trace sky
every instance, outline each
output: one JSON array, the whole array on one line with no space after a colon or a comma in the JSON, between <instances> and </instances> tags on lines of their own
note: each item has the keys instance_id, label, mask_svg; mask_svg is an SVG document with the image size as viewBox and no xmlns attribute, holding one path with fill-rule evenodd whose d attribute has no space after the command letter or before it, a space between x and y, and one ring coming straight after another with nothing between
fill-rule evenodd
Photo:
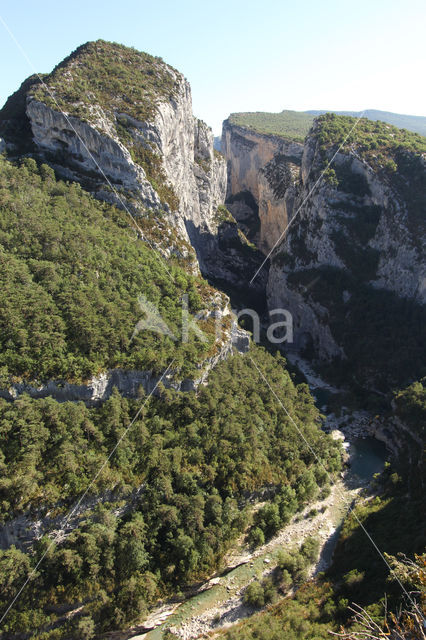
<instances>
[{"instance_id":1,"label":"sky","mask_svg":"<svg viewBox=\"0 0 426 640\"><path fill-rule=\"evenodd\" d=\"M24 79L35 72L47 72L80 44L100 38L117 42L160 56L186 76L192 87L194 114L207 122L218 136L222 122L231 112L323 109L344 110L360 110L371 108L426 117L425 61L426 4L423 0L291 0L214 0L155 0L75 0L71 3L60 3L56 0L22 0L15 2L0 0L0 106Z\"/></svg>"}]
</instances>

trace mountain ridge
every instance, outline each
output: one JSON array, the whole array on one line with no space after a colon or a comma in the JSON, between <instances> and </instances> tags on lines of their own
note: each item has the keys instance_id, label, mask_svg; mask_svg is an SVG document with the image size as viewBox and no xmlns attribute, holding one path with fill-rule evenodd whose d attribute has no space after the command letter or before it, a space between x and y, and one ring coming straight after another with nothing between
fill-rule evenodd
<instances>
[{"instance_id":1,"label":"mountain ridge","mask_svg":"<svg viewBox=\"0 0 426 640\"><path fill-rule=\"evenodd\" d=\"M399 114L371 109L359 112L353 111L319 110L297 111L285 110L276 113L268 112L246 112L232 113L228 118L230 123L251 129L267 135L276 135L300 142L305 138L314 121L314 117L328 113L333 113L337 115L349 116L357 118L364 117L374 121L381 121L401 129L405 129L426 136L426 117Z\"/></svg>"},{"instance_id":2,"label":"mountain ridge","mask_svg":"<svg viewBox=\"0 0 426 640\"><path fill-rule=\"evenodd\" d=\"M419 116L404 114L374 109L367 109L360 111L324 110L309 110L305 112L314 115L321 115L330 112L339 115L349 116L357 118L363 116L371 120L385 122L401 129L405 128L409 130L420 134L426 137L426 116Z\"/></svg>"}]
</instances>

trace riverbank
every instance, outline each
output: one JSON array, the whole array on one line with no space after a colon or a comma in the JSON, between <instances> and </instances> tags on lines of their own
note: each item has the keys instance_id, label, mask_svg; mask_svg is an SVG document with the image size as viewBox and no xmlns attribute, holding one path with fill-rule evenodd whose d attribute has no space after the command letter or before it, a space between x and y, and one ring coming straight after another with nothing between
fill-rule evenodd
<instances>
[{"instance_id":1,"label":"riverbank","mask_svg":"<svg viewBox=\"0 0 426 640\"><path fill-rule=\"evenodd\" d=\"M330 564L341 524L351 505L363 487L353 482L349 471L332 486L330 493L325 499L315 501L293 517L289 524L268 542L252 552L243 544L227 557L227 565L231 570L224 569L221 576L209 580L197 594L180 604L163 605L152 612L143 625L147 632L126 636L135 640L160 640L167 628L183 640L195 639L206 633L229 626L240 620L253 614L254 610L244 604L243 597L245 589L250 582L267 577L276 566L279 553L299 546L307 537L312 536L318 539L320 543L319 560L309 568L309 577L327 568Z\"/></svg>"},{"instance_id":2,"label":"riverbank","mask_svg":"<svg viewBox=\"0 0 426 640\"><path fill-rule=\"evenodd\" d=\"M217 591L217 603L195 614L179 625L174 625L172 617L168 622L171 631L182 640L194 639L212 630L228 627L238 621L253 614L254 610L245 604L243 598L245 589L251 581L266 578L276 566L278 554L282 551L298 547L307 537L312 536L320 540L320 553L318 562L312 565L309 570L309 578L320 571L324 571L330 564L334 548L342 521L360 488L348 488L343 480L339 480L332 488L330 494L326 499L317 501L311 504L293 518L291 522L272 539L253 553L245 566L232 571L221 580L221 588L226 591L225 598ZM146 640L154 640L154 634L146 634Z\"/></svg>"},{"instance_id":3,"label":"riverbank","mask_svg":"<svg viewBox=\"0 0 426 640\"><path fill-rule=\"evenodd\" d=\"M341 441L347 452L348 467L343 475L333 484L329 496L312 503L294 517L275 537L253 552L242 541L225 559L226 569L203 585L196 594L180 603L163 604L153 611L142 627L145 632L141 634L141 627L133 630L133 635L125 636L134 640L161 640L167 628L181 640L190 640L227 627L253 614L254 610L244 603L244 592L248 584L254 580L260 580L268 576L276 565L279 552L300 546L307 537L313 536L320 541L320 551L318 561L309 568L309 577L329 568L338 538L341 524L361 490L366 487L373 476L383 466L386 455L384 447L371 458L368 453L371 436L370 426L374 417L363 411L350 412L343 409L340 416L328 414L323 428ZM339 393L338 389L333 388L311 372L309 364L299 358L292 363L300 367L308 381L312 392L321 388L330 393Z\"/></svg>"}]
</instances>

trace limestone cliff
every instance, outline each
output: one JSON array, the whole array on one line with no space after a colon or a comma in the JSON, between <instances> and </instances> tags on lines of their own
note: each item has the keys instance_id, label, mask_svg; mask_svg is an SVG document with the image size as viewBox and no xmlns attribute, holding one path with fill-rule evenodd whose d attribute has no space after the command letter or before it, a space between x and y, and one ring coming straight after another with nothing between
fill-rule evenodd
<instances>
[{"instance_id":1,"label":"limestone cliff","mask_svg":"<svg viewBox=\"0 0 426 640\"><path fill-rule=\"evenodd\" d=\"M214 243L206 243L204 236L214 237L217 231L216 213L218 205L224 201L226 190L226 167L224 159L213 148L213 135L211 129L192 115L191 88L183 75L159 59L115 45L99 41L81 46L40 83L36 77L25 82L17 93L11 97L0 115L0 125L11 153L20 151L24 129L32 141L31 151L52 165L61 175L81 183L96 196L128 209L141 220L141 226L148 239L167 256L172 252L191 261L191 243L203 271L205 246L214 247ZM149 228L162 219L168 226L161 237ZM120 88L123 73L129 74L129 84ZM105 69L113 76L104 80ZM119 66L117 77L110 69ZM93 85L87 82L93 76ZM132 73L135 66L139 74Z\"/></svg>"},{"instance_id":2,"label":"limestone cliff","mask_svg":"<svg viewBox=\"0 0 426 640\"><path fill-rule=\"evenodd\" d=\"M272 253L267 292L269 308L286 308L292 313L294 325L294 349L309 349L310 355L326 362L336 358L352 362L360 358L367 362L372 342L378 348L377 358L385 361L385 352L389 355L389 370L394 353L395 363L409 358L402 344L412 344L413 354L423 353L425 347L418 327L423 322L426 297L425 236L425 168L424 139L420 136L366 120L359 124L358 138L350 137L333 159L333 164L323 173L355 119L323 116L314 125L303 145L275 135L267 135L224 121L222 147L228 163L228 182L227 203L239 225L265 254L270 250L296 214L288 233ZM373 363L365 367L367 379L374 367Z\"/></svg>"},{"instance_id":3,"label":"limestone cliff","mask_svg":"<svg viewBox=\"0 0 426 640\"><path fill-rule=\"evenodd\" d=\"M124 397L137 397L141 387L148 394L158 395L156 390L160 380L165 387L174 389L178 391L192 391L206 383L210 371L221 361L230 356L235 352L246 353L250 347L250 338L249 333L238 327L237 323L233 321L228 331L222 333L214 355L208 358L199 365L197 378L193 379L187 378L178 380L175 371L171 371L163 377L150 371L142 371L117 368L106 371L94 376L89 380L81 384L70 383L64 380L52 380L37 383L17 382L6 388L0 388L0 398L13 401L23 394L36 398L52 397L59 402L76 401L81 401L90 406L100 404L109 398L113 392L114 388ZM230 315L230 308L224 308L224 315ZM214 313L222 313L221 309Z\"/></svg>"},{"instance_id":4,"label":"limestone cliff","mask_svg":"<svg viewBox=\"0 0 426 640\"><path fill-rule=\"evenodd\" d=\"M321 360L329 360L334 357L353 359L360 358L365 347L364 361L368 360L368 348L385 340L383 333L388 332L388 363L390 377L394 376L391 363L400 335L406 333L405 353L409 341L416 342L415 353L423 353L424 349L419 323L424 316L426 292L424 197L425 161L421 154L400 148L392 161L379 167L376 154L370 159L353 145L340 151L333 161L333 170L328 170L317 187L308 198L325 165L324 145L321 149L320 123L311 132L305 143L301 169L301 180L295 199L295 210L301 208L286 237L273 255L268 284L268 303L271 308L284 306L293 313L295 346L299 348L310 347ZM370 374L374 367L374 348L371 352ZM390 341L393 331L399 335Z\"/></svg>"},{"instance_id":5,"label":"limestone cliff","mask_svg":"<svg viewBox=\"0 0 426 640\"><path fill-rule=\"evenodd\" d=\"M0 111L0 153L5 149L10 160L19 160L28 155L53 167L59 176L78 183L97 198L127 209L136 221L143 240L167 258L177 258L180 266L192 273L201 271L206 277L240 286L248 263L250 272L257 269L262 257L238 231L232 218L222 206L226 192L226 163L222 155L213 149L213 133L205 123L193 116L190 86L184 76L158 58L119 45L98 41L81 46L46 76L28 78ZM23 393L36 397L51 396L59 400L81 400L90 403L106 400L115 385L124 396L135 396L140 384L150 393L159 379L151 370L124 369L113 363L76 382L68 379L18 378L0 392L0 396L11 400ZM208 373L218 360L228 356L234 348L243 352L248 349L249 335L232 326L231 314L226 297L213 290L212 296L206 299L203 320L214 324L219 314L223 315L222 338L216 341L215 347L201 363L194 380L182 379L176 371L165 384L182 390L196 387L204 382ZM259 286L267 286L264 272L259 279Z\"/></svg>"},{"instance_id":6,"label":"limestone cliff","mask_svg":"<svg viewBox=\"0 0 426 640\"><path fill-rule=\"evenodd\" d=\"M228 175L227 205L242 229L263 253L267 254L273 246L285 228L293 210L295 190L299 177L303 145L281 137L263 134L233 124L227 119L223 124L222 149L227 161Z\"/></svg>"}]
</instances>

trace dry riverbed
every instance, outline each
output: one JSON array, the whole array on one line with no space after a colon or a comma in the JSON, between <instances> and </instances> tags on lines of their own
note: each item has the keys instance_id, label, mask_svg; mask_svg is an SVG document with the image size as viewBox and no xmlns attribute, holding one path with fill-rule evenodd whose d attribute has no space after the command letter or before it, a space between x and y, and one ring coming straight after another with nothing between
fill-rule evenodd
<instances>
[{"instance_id":1,"label":"dry riverbed","mask_svg":"<svg viewBox=\"0 0 426 640\"><path fill-rule=\"evenodd\" d=\"M310 576L324 570L330 563L334 547L337 540L339 526L360 489L359 487L351 487L347 480L339 479L332 487L329 497L311 504L303 511L295 515L289 524L267 543L250 553L248 549L243 547L227 557L227 567L236 567L220 578L214 578L204 585L206 589L201 593L178 605L164 606L154 611L144 623L145 628L157 627L141 635L133 636L134 640L160 640L166 628L170 629L176 636L185 640L196 638L210 631L228 626L253 613L253 609L245 605L243 601L244 589L253 580L265 577L275 568L278 552L298 546L309 536L314 536L320 540L321 548L319 560L310 570Z\"/></svg>"}]
</instances>

